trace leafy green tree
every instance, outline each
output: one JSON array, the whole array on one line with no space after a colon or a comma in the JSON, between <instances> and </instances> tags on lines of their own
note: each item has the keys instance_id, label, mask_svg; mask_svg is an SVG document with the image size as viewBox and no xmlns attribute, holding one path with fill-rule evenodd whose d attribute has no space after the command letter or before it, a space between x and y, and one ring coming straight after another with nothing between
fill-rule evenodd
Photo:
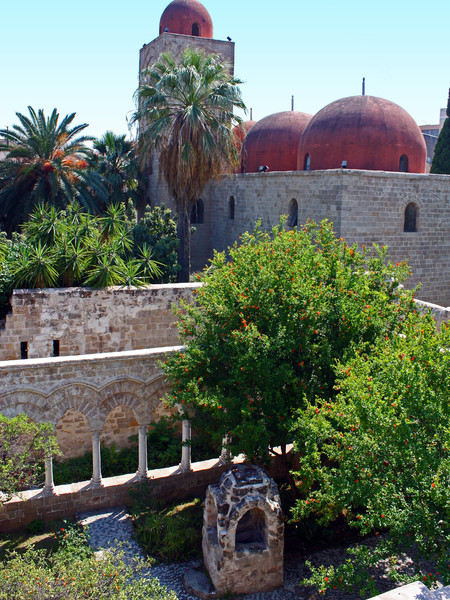
<instances>
[{"instance_id":1,"label":"leafy green tree","mask_svg":"<svg viewBox=\"0 0 450 600\"><path fill-rule=\"evenodd\" d=\"M362 533L386 532L377 551L359 549L354 557L338 568L314 570L312 581L322 588L353 584L357 575L367 582L369 578L357 571L389 556L412 550L417 562L417 574L420 574L420 559L425 557L435 562L435 570L429 568L420 577L431 585L439 573L446 585L450 584L450 525L449 512L450 482L450 328L445 326L438 332L432 318L411 314L402 329L406 334L378 338L370 352L363 350L347 362L339 365L337 383L338 395L333 399L308 404L295 423L295 437L301 465L297 475L303 495L294 511L294 519L300 519L313 515L322 523L329 523L339 516L346 515L347 523Z\"/></svg>"},{"instance_id":2,"label":"leafy green tree","mask_svg":"<svg viewBox=\"0 0 450 600\"><path fill-rule=\"evenodd\" d=\"M188 48L184 52L178 62L171 53L163 53L155 64L143 72L145 82L138 90L139 108L132 119L140 125L140 148L141 158L148 162L152 151L156 151L159 161L160 175L167 183L169 192L176 202L178 236L180 241L178 251L180 270L178 274L178 281L189 281L190 251L190 212L206 184L226 171L227 167L235 163L237 155L232 128L236 124L240 124L241 120L233 114L233 107L245 108L238 85L240 81L232 76L228 67L218 55L207 54L200 50Z\"/></svg>"},{"instance_id":3,"label":"leafy green tree","mask_svg":"<svg viewBox=\"0 0 450 600\"><path fill-rule=\"evenodd\" d=\"M129 256L132 243L132 233L125 218L123 206L110 205L103 216L94 218L80 211L79 206L70 205L65 212L39 205L31 215L29 221L23 225L21 235L9 246L10 254L0 265L8 276L7 281L11 286L32 288L61 287L84 285L96 288L102 288L114 285L144 285L160 275L159 265L151 257L147 249L145 258L134 258Z\"/></svg>"},{"instance_id":4,"label":"leafy green tree","mask_svg":"<svg viewBox=\"0 0 450 600\"><path fill-rule=\"evenodd\" d=\"M85 144L93 138L79 134L86 128L87 124L71 126L76 114L66 115L59 123L59 114L55 108L47 119L42 108L37 112L29 105L29 117L20 113L16 113L21 124L0 131L0 135L3 139L0 150L7 152L5 158L0 161L0 216L5 230L9 233L18 229L19 225L28 219L34 208L40 203L45 203L61 209L75 200L86 210L95 213L101 211L108 196L108 191L101 177L89 168L88 161L92 151Z\"/></svg>"},{"instance_id":5,"label":"leafy green tree","mask_svg":"<svg viewBox=\"0 0 450 600\"><path fill-rule=\"evenodd\" d=\"M208 413L212 431L219 435L230 434L230 448L234 455L243 451L251 460L262 460L280 444L285 456L285 445L292 440L292 428L297 420L297 411L305 408L308 400L335 398L336 362L349 360L360 348L373 343L380 335L389 337L403 330L404 317L412 310L412 293L400 289L399 285L409 275L405 263L395 265L388 262L385 248L364 248L360 251L335 236L330 223L315 224L309 221L302 229L286 231L279 225L271 233L258 230L253 234L244 234L240 242L229 250L229 261L224 253L216 254L209 270L199 277L204 285L196 291L193 304L183 304L180 313L180 335L187 348L167 359L164 366L167 377L175 383L168 401L173 405L182 405L188 413L195 409L194 421Z\"/></svg>"},{"instance_id":6,"label":"leafy green tree","mask_svg":"<svg viewBox=\"0 0 450 600\"><path fill-rule=\"evenodd\" d=\"M57 453L57 446L52 426L46 423L35 423L29 420L24 414L11 418L0 414L0 492L3 496L0 502L10 498L13 494L36 485L40 480L44 458L49 455Z\"/></svg>"},{"instance_id":7,"label":"leafy green tree","mask_svg":"<svg viewBox=\"0 0 450 600\"><path fill-rule=\"evenodd\" d=\"M163 205L152 208L147 207L143 217L132 229L133 240L132 255L148 262L151 259L161 264L161 275L153 280L156 283L167 283L176 281L177 273L179 269L177 258L178 239L176 229L176 222L172 216L171 211Z\"/></svg>"},{"instance_id":8,"label":"leafy green tree","mask_svg":"<svg viewBox=\"0 0 450 600\"><path fill-rule=\"evenodd\" d=\"M450 174L450 88L446 114L447 116L437 142L431 167L430 172L436 174Z\"/></svg>"},{"instance_id":9,"label":"leafy green tree","mask_svg":"<svg viewBox=\"0 0 450 600\"><path fill-rule=\"evenodd\" d=\"M133 142L126 140L126 135L116 135L111 131L107 131L102 138L94 140L93 146L94 150L91 161L92 168L98 172L104 179L108 188L109 195L108 200L108 204L119 204L125 201L132 196L133 192L137 187L137 162L135 158L134 147Z\"/></svg>"}]
</instances>

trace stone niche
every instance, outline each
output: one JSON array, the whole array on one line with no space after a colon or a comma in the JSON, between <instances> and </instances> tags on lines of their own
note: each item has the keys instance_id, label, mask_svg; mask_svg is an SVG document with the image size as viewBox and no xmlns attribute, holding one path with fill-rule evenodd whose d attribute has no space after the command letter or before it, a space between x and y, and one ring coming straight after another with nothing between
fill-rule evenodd
<instances>
[{"instance_id":1,"label":"stone niche","mask_svg":"<svg viewBox=\"0 0 450 600\"><path fill-rule=\"evenodd\" d=\"M207 487L203 524L202 545L205 565L218 595L232 593L266 592L283 585L284 575L283 567L284 527L278 489L274 481L266 475L262 469L255 466L237 465L222 475L218 483Z\"/></svg>"}]
</instances>

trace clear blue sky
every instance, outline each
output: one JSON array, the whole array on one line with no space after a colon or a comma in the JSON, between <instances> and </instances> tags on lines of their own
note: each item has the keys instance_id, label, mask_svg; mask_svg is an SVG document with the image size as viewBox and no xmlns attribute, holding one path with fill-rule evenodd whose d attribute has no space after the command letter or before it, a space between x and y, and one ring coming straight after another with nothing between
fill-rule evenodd
<instances>
[{"instance_id":1,"label":"clear blue sky","mask_svg":"<svg viewBox=\"0 0 450 600\"><path fill-rule=\"evenodd\" d=\"M333 0L314 1L280 0L273 2L250 0L203 0L213 19L215 39L225 39L229 35L236 44L236 75L245 82L242 87L244 100L257 120L271 113L290 109L291 96L295 95L295 109L313 114L335 99L360 93L362 77L366 76L366 93L394 101L407 110L419 124L438 123L440 107L446 107L450 78L450 0L376 0ZM89 123L88 133L99 137L109 128L118 133L128 133L126 117L134 107L133 94L137 86L139 49L158 35L160 16L170 0L79 0L75 2L23 0L3 0L1 10L2 24L0 66L0 128L17 122L15 112L27 112L28 105L50 112L55 106L62 115L77 112L75 123Z\"/></svg>"}]
</instances>

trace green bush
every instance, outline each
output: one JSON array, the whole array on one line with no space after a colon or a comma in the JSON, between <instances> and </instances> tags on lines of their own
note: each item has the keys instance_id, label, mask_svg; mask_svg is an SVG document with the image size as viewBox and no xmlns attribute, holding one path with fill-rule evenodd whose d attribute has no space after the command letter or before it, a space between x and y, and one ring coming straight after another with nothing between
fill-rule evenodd
<instances>
[{"instance_id":1,"label":"green bush","mask_svg":"<svg viewBox=\"0 0 450 600\"><path fill-rule=\"evenodd\" d=\"M150 555L159 559L168 561L189 559L201 555L202 509L202 502L197 498L189 502L174 504L166 508L162 502L147 499L150 492L145 484L134 493L135 502L132 511L136 537L143 549Z\"/></svg>"},{"instance_id":2,"label":"green bush","mask_svg":"<svg viewBox=\"0 0 450 600\"><path fill-rule=\"evenodd\" d=\"M362 548L356 549L354 556L338 569L316 570L311 582L332 585L350 584L382 557L394 557L403 551L414 552L417 572L425 583L432 583L438 575L445 584L450 584L450 521L449 517L450 479L450 329L445 326L438 333L432 318L412 314L405 323L406 335L383 336L367 351L361 350L354 358L338 367L337 398L309 405L297 419L295 435L297 448L300 452L300 466L296 476L302 495L293 511L294 520L314 515L322 525L332 522L340 515L345 515L348 524L363 535L386 532L376 552ZM421 574L421 558L433 562L436 566Z\"/></svg>"},{"instance_id":3,"label":"green bush","mask_svg":"<svg viewBox=\"0 0 450 600\"><path fill-rule=\"evenodd\" d=\"M86 543L86 532L76 524L64 523L55 535L58 542L58 549L51 554L30 547L22 554L13 551L0 565L0 600L46 600L50 599L65 600L78 600L82 598L88 600L141 600L176 600L175 592L169 592L154 579L149 578L146 572L151 563L136 560L124 562L122 552L105 552L100 561Z\"/></svg>"}]
</instances>

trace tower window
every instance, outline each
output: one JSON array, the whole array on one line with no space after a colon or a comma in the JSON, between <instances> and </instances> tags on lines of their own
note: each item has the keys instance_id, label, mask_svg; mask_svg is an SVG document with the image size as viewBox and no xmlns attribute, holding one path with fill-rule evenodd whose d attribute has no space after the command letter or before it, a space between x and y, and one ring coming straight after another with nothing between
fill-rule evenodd
<instances>
[{"instance_id":1,"label":"tower window","mask_svg":"<svg viewBox=\"0 0 450 600\"><path fill-rule=\"evenodd\" d=\"M190 220L191 224L196 225L205 223L204 222L204 204L203 202L200 198L192 207L191 211Z\"/></svg>"},{"instance_id":2,"label":"tower window","mask_svg":"<svg viewBox=\"0 0 450 600\"><path fill-rule=\"evenodd\" d=\"M200 36L200 28L199 24L195 22L195 23L192 24L192 36Z\"/></svg>"},{"instance_id":3,"label":"tower window","mask_svg":"<svg viewBox=\"0 0 450 600\"><path fill-rule=\"evenodd\" d=\"M22 341L24 342L20 342L20 355L21 359L28 359L28 342L26 341Z\"/></svg>"},{"instance_id":4,"label":"tower window","mask_svg":"<svg viewBox=\"0 0 450 600\"><path fill-rule=\"evenodd\" d=\"M60 341L58 340L53 340L53 356L56 357L60 356Z\"/></svg>"},{"instance_id":5,"label":"tower window","mask_svg":"<svg viewBox=\"0 0 450 600\"><path fill-rule=\"evenodd\" d=\"M409 203L405 208L404 221L404 232L417 232L418 210L417 205L413 203Z\"/></svg>"},{"instance_id":6,"label":"tower window","mask_svg":"<svg viewBox=\"0 0 450 600\"><path fill-rule=\"evenodd\" d=\"M408 157L404 154L402 155L401 156L399 162L399 172L408 172Z\"/></svg>"},{"instance_id":7,"label":"tower window","mask_svg":"<svg viewBox=\"0 0 450 600\"><path fill-rule=\"evenodd\" d=\"M310 161L310 155L308 154L306 154L304 161L304 169L305 171L309 171L311 170Z\"/></svg>"},{"instance_id":8,"label":"tower window","mask_svg":"<svg viewBox=\"0 0 450 600\"><path fill-rule=\"evenodd\" d=\"M233 196L232 195L229 199L228 214L228 216L230 220L234 220L235 216L235 200Z\"/></svg>"}]
</instances>

